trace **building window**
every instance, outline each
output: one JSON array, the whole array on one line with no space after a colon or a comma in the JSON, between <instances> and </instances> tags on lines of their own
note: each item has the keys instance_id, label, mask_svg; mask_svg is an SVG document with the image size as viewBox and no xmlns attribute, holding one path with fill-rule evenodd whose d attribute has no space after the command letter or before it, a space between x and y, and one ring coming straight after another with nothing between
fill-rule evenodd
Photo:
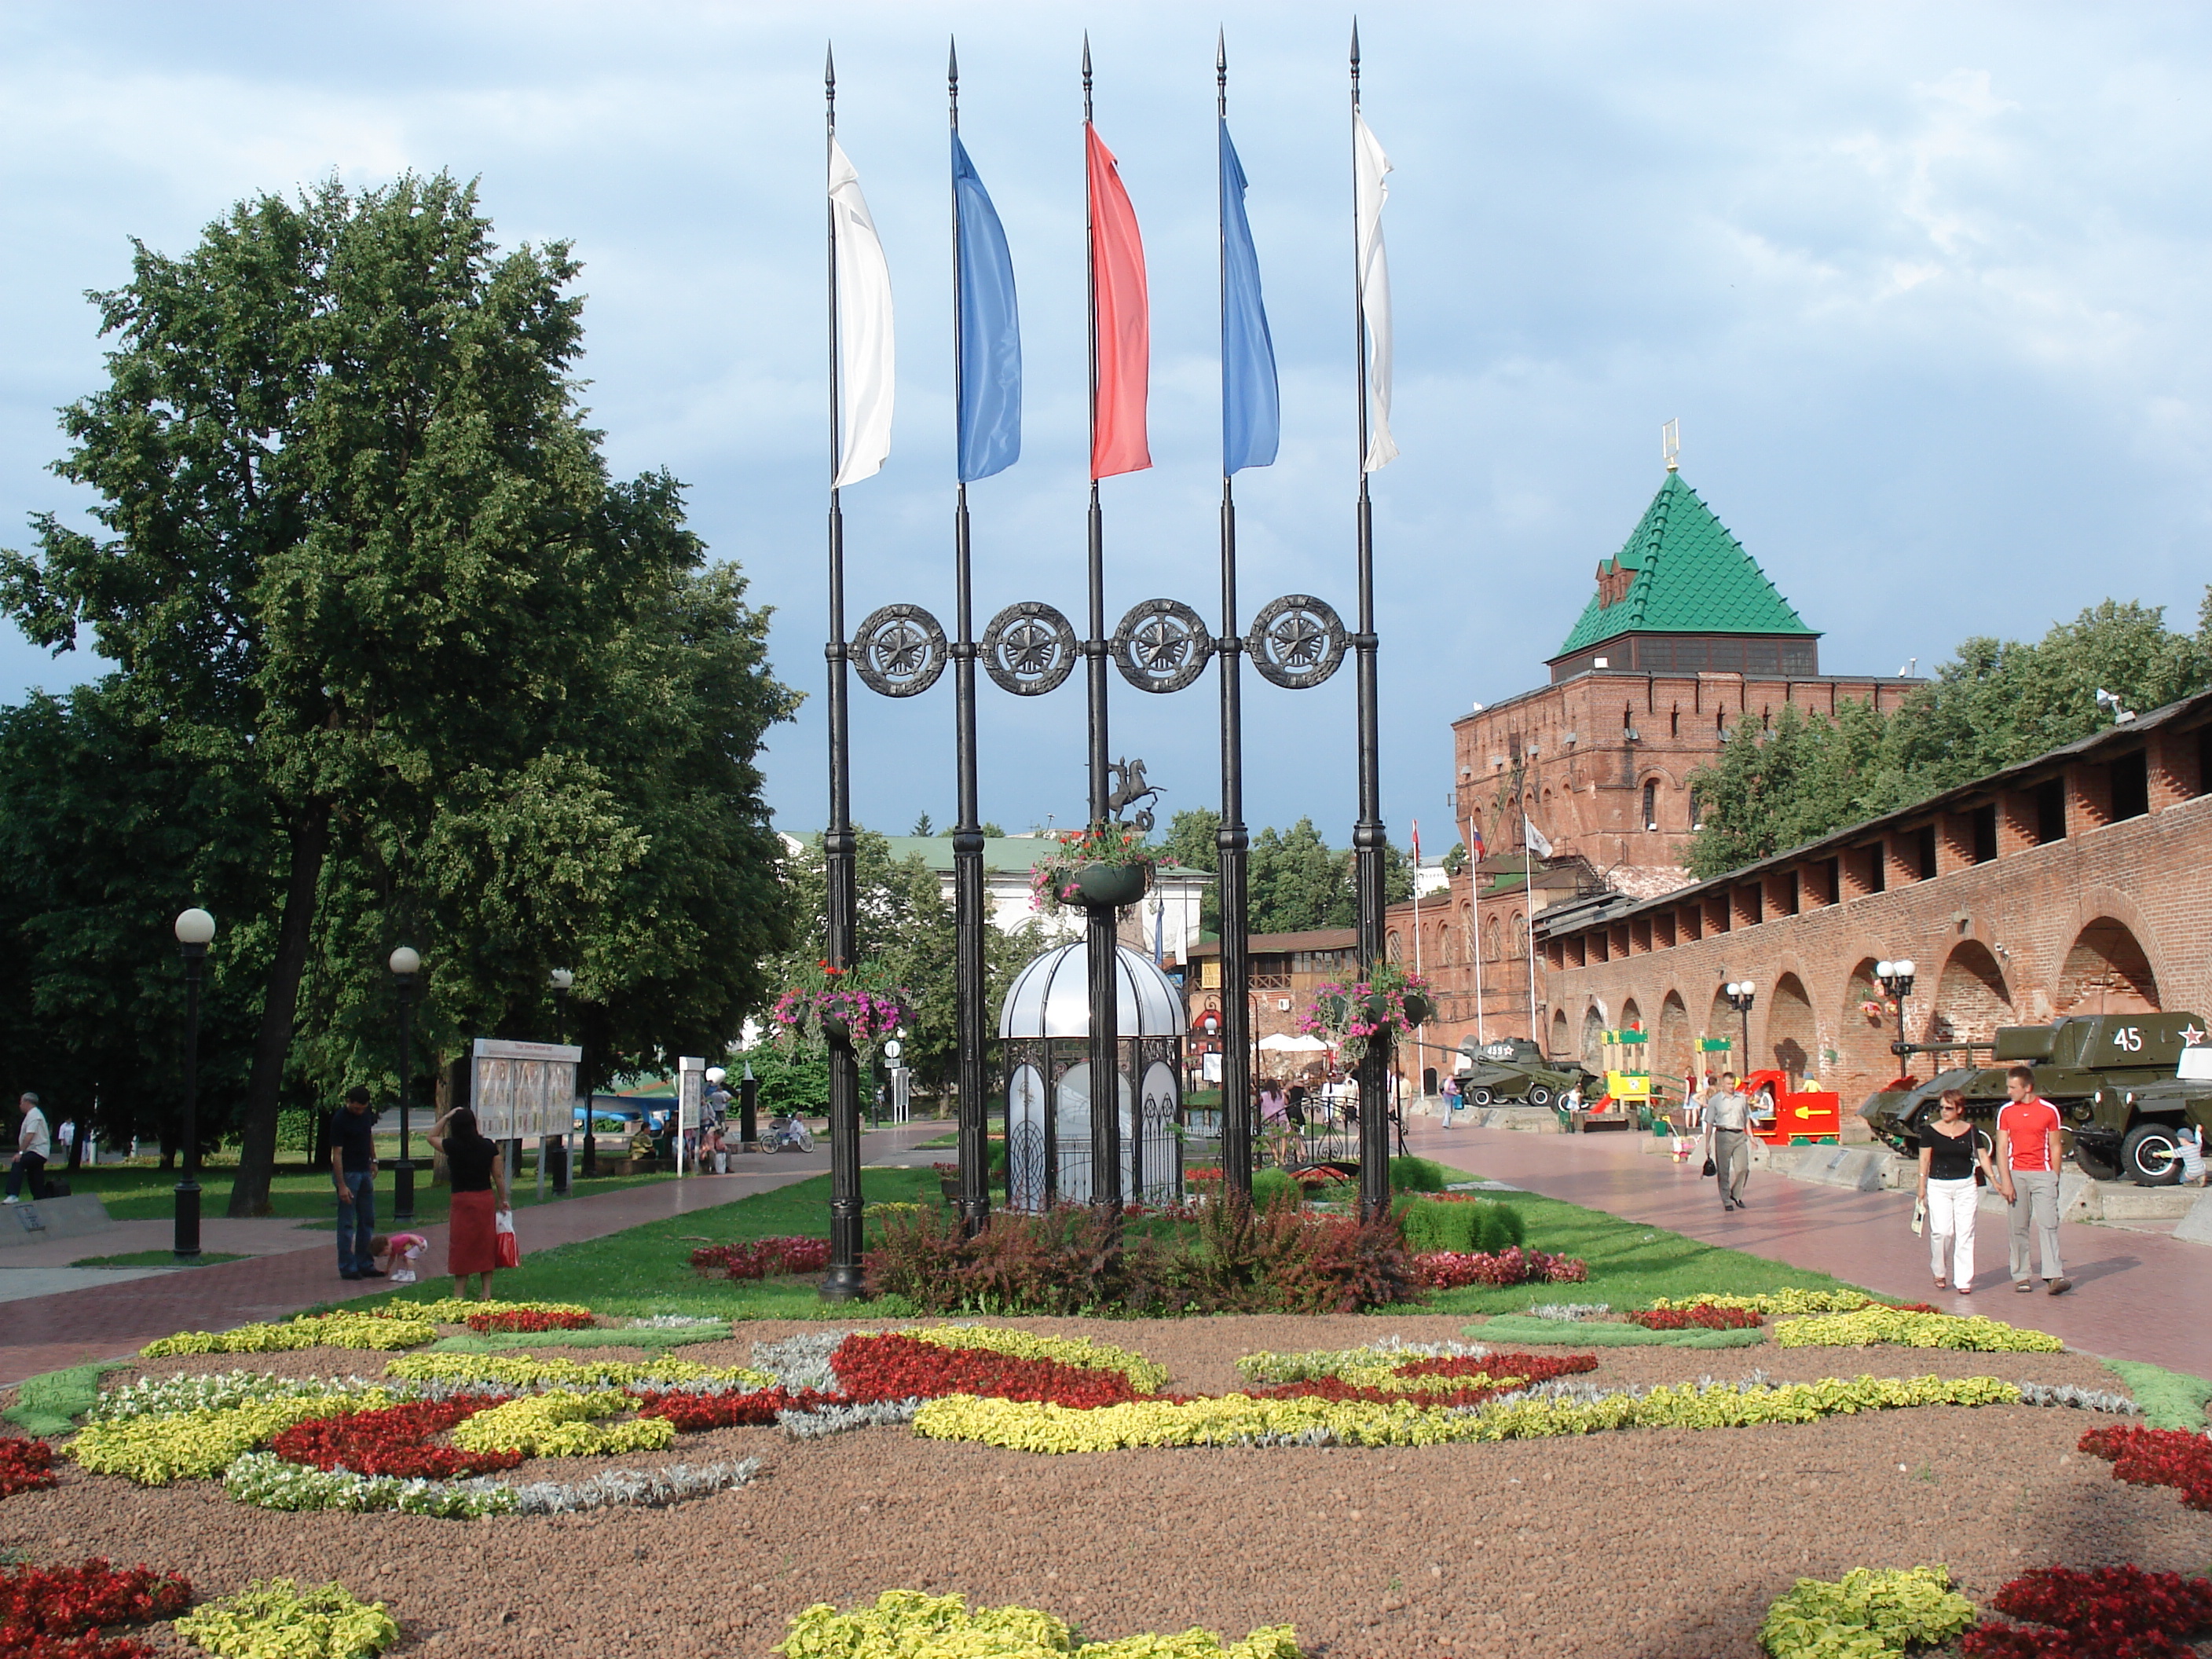
<instances>
[{"instance_id":1,"label":"building window","mask_svg":"<svg viewBox=\"0 0 2212 1659\"><path fill-rule=\"evenodd\" d=\"M2037 787L2033 793L2037 824L2037 844L2047 844L2064 839L2066 833L2066 809L2064 781L2063 778L2053 778Z\"/></svg>"},{"instance_id":2,"label":"building window","mask_svg":"<svg viewBox=\"0 0 2212 1659\"><path fill-rule=\"evenodd\" d=\"M1402 960L1402 950L1401 936L1394 930L1388 934L1386 942L1388 959L1393 962L1399 962Z\"/></svg>"},{"instance_id":3,"label":"building window","mask_svg":"<svg viewBox=\"0 0 2212 1659\"><path fill-rule=\"evenodd\" d=\"M1679 738L1680 732L1680 714L1678 705L1670 711L1670 736Z\"/></svg>"},{"instance_id":4,"label":"building window","mask_svg":"<svg viewBox=\"0 0 2212 1659\"><path fill-rule=\"evenodd\" d=\"M1656 781L1647 781L1643 787L1643 813L1644 828L1648 830L1656 830L1656 805L1657 785Z\"/></svg>"},{"instance_id":5,"label":"building window","mask_svg":"<svg viewBox=\"0 0 2212 1659\"><path fill-rule=\"evenodd\" d=\"M1526 956L1528 950L1528 926L1526 918L1516 912L1511 918L1513 945L1513 953L1516 957Z\"/></svg>"},{"instance_id":6,"label":"building window","mask_svg":"<svg viewBox=\"0 0 2212 1659\"><path fill-rule=\"evenodd\" d=\"M1973 810L1970 816L1972 860L1977 864L1992 861L1998 856L1997 806L1992 803Z\"/></svg>"},{"instance_id":7,"label":"building window","mask_svg":"<svg viewBox=\"0 0 2212 1659\"><path fill-rule=\"evenodd\" d=\"M1919 880L1933 879L1938 872L1937 832L1935 825L1929 824L1914 832L1915 858Z\"/></svg>"},{"instance_id":8,"label":"building window","mask_svg":"<svg viewBox=\"0 0 2212 1659\"><path fill-rule=\"evenodd\" d=\"M2112 761L2109 769L2112 821L2117 822L2148 813L2148 785L2146 751L2139 750Z\"/></svg>"}]
</instances>

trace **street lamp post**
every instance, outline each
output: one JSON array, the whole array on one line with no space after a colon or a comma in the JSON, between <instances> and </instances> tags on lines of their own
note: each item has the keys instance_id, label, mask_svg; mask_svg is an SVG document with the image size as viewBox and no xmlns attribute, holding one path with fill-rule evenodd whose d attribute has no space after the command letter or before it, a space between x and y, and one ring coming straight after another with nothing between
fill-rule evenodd
<instances>
[{"instance_id":1,"label":"street lamp post","mask_svg":"<svg viewBox=\"0 0 2212 1659\"><path fill-rule=\"evenodd\" d=\"M1896 1001L1898 1012L1898 1037L1892 1046L1892 1052L1902 1059L1910 1054L1910 1047L1906 1036L1905 1000L1912 993L1917 965L1911 959L1882 960L1876 963L1876 975L1885 992Z\"/></svg>"},{"instance_id":2,"label":"street lamp post","mask_svg":"<svg viewBox=\"0 0 2212 1659\"><path fill-rule=\"evenodd\" d=\"M567 997L573 988L574 977L573 971L563 967L551 969L548 978L556 1010L556 1039L560 1044L566 1042L565 1007ZM585 1103L581 1175L587 1179L596 1175L592 1103L588 1090L582 1091ZM563 1182L565 1190L573 1191L573 1177L575 1172L566 1169L564 1142L564 1174L572 1178ZM582 1081L580 1065L579 1083Z\"/></svg>"},{"instance_id":3,"label":"street lamp post","mask_svg":"<svg viewBox=\"0 0 2212 1659\"><path fill-rule=\"evenodd\" d=\"M187 995L187 1026L184 1055L182 1140L182 1177L174 1190L173 1254L179 1260L190 1261L200 1256L201 1194L197 1141L197 1048L200 987L204 963L216 931L216 921L208 911L196 907L182 911L173 927L185 966Z\"/></svg>"},{"instance_id":4,"label":"street lamp post","mask_svg":"<svg viewBox=\"0 0 2212 1659\"><path fill-rule=\"evenodd\" d=\"M400 1123L399 1158L393 1166L393 1208L395 1223L409 1223L414 1219L415 1166L411 1158L410 1124L412 1007L419 987L420 956L414 949L402 945L392 951L387 964L394 978L398 1004L399 1063L398 1097Z\"/></svg>"},{"instance_id":5,"label":"street lamp post","mask_svg":"<svg viewBox=\"0 0 2212 1659\"><path fill-rule=\"evenodd\" d=\"M1740 1077L1748 1076L1751 1054L1748 1038L1748 1016L1755 1000L1755 987L1751 981L1730 981L1724 988L1724 994L1731 1006L1738 1012L1741 1019L1742 1050Z\"/></svg>"}]
</instances>

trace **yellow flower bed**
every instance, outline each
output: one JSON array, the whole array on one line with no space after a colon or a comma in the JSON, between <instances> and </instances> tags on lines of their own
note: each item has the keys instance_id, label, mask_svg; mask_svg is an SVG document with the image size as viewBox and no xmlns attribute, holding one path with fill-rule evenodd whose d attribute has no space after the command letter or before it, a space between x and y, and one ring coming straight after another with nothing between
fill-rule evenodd
<instances>
[{"instance_id":1,"label":"yellow flower bed","mask_svg":"<svg viewBox=\"0 0 2212 1659\"><path fill-rule=\"evenodd\" d=\"M163 1486L179 1479L211 1479L222 1474L234 1461L296 1423L310 1419L385 1407L394 1402L389 1392L375 1389L351 1395L278 1395L218 1410L201 1410L173 1416L131 1418L90 1424L69 1442L66 1453L88 1472L118 1475L142 1485Z\"/></svg>"},{"instance_id":2,"label":"yellow flower bed","mask_svg":"<svg viewBox=\"0 0 2212 1659\"><path fill-rule=\"evenodd\" d=\"M572 1456L663 1449L674 1442L674 1424L664 1418L640 1419L613 1425L598 1426L590 1420L633 1408L635 1402L623 1392L612 1390L596 1394L533 1396L511 1401L476 1414L456 1425L449 1437L453 1446L475 1451L517 1450L532 1456Z\"/></svg>"},{"instance_id":3,"label":"yellow flower bed","mask_svg":"<svg viewBox=\"0 0 2212 1659\"><path fill-rule=\"evenodd\" d=\"M1293 1440L1314 1430L1325 1430L1340 1443L1370 1446L1462 1443L1577 1434L1637 1427L1711 1428L1811 1421L1835 1414L1936 1404L1977 1405L2018 1401L2018 1388L1992 1377L1883 1379L1863 1376L1771 1388L1657 1388L1641 1396L1614 1395L1593 1402L1541 1398L1464 1412L1402 1403L1256 1399L1239 1394L1182 1404L1149 1401L1085 1411L958 1395L925 1404L914 1420L918 1435L1042 1453L1111 1450L1142 1447L1241 1444L1267 1438Z\"/></svg>"},{"instance_id":4,"label":"yellow flower bed","mask_svg":"<svg viewBox=\"0 0 2212 1659\"><path fill-rule=\"evenodd\" d=\"M423 1303L399 1301L386 1304L386 1310L391 1315L446 1324L462 1323L474 1314L501 1314L527 1311L590 1315L593 1310L583 1304L556 1302L480 1300L450 1297Z\"/></svg>"},{"instance_id":5,"label":"yellow flower bed","mask_svg":"<svg viewBox=\"0 0 2212 1659\"><path fill-rule=\"evenodd\" d=\"M1139 1393L1158 1393L1167 1385L1169 1370L1133 1352L1088 1340L1046 1336L1004 1328L950 1325L909 1329L900 1334L937 1346L959 1349L979 1349L1026 1359L1048 1359L1074 1367L1121 1372Z\"/></svg>"},{"instance_id":6,"label":"yellow flower bed","mask_svg":"<svg viewBox=\"0 0 2212 1659\"><path fill-rule=\"evenodd\" d=\"M1856 1312L1786 1321L1775 1327L1774 1339L1780 1346L1863 1346L1879 1343L1975 1352L2063 1352L2063 1341L2045 1333L2014 1327L1988 1317L1914 1312L1884 1307L1869 1307Z\"/></svg>"},{"instance_id":7,"label":"yellow flower bed","mask_svg":"<svg viewBox=\"0 0 2212 1659\"><path fill-rule=\"evenodd\" d=\"M769 1374L742 1367L715 1367L669 1358L638 1362L597 1359L538 1358L522 1355L447 1353L404 1354L387 1364L385 1373L394 1379L452 1382L494 1382L518 1387L617 1388L640 1382L722 1382L740 1383L751 1389L772 1386L775 1380Z\"/></svg>"},{"instance_id":8,"label":"yellow flower bed","mask_svg":"<svg viewBox=\"0 0 2212 1659\"><path fill-rule=\"evenodd\" d=\"M1754 1310L1767 1316L1796 1316L1847 1312L1882 1305L1870 1297L1857 1291L1790 1289L1771 1293L1753 1295L1706 1295L1676 1298L1657 1297L1650 1305L1654 1310L1686 1310L1701 1305Z\"/></svg>"},{"instance_id":9,"label":"yellow flower bed","mask_svg":"<svg viewBox=\"0 0 2212 1659\"><path fill-rule=\"evenodd\" d=\"M251 1323L227 1332L185 1332L155 1340L141 1349L142 1357L150 1358L221 1352L271 1352L331 1346L360 1350L391 1351L421 1346L436 1339L435 1327L426 1321L366 1313L339 1313L322 1316L304 1316L278 1323Z\"/></svg>"},{"instance_id":10,"label":"yellow flower bed","mask_svg":"<svg viewBox=\"0 0 2212 1659\"><path fill-rule=\"evenodd\" d=\"M935 1596L913 1590L887 1590L870 1607L843 1613L827 1604L815 1604L792 1619L785 1639L772 1650L789 1659L1060 1659L1066 1655L1077 1659L1303 1659L1291 1626L1272 1626L1255 1631L1241 1641L1225 1644L1212 1632L1195 1627L1176 1636L1138 1635L1113 1641L1075 1644L1066 1624L1048 1613L1014 1606L970 1609L959 1594Z\"/></svg>"},{"instance_id":11,"label":"yellow flower bed","mask_svg":"<svg viewBox=\"0 0 2212 1659\"><path fill-rule=\"evenodd\" d=\"M1771 1602L1757 1638L1762 1650L1775 1659L1882 1659L1947 1643L1973 1625L1978 1613L1972 1603L1950 1589L1947 1567L1937 1565L1906 1570L1852 1569L1839 1582L1799 1578L1792 1590Z\"/></svg>"},{"instance_id":12,"label":"yellow flower bed","mask_svg":"<svg viewBox=\"0 0 2212 1659\"><path fill-rule=\"evenodd\" d=\"M1238 1359L1236 1368L1249 1383L1274 1385L1334 1377L1351 1386L1408 1394L1449 1392L1475 1386L1518 1387L1526 1378L1483 1375L1401 1376L1395 1374L1400 1367L1431 1357L1413 1350L1368 1346L1340 1351L1310 1351L1283 1355L1262 1350Z\"/></svg>"},{"instance_id":13,"label":"yellow flower bed","mask_svg":"<svg viewBox=\"0 0 2212 1659\"><path fill-rule=\"evenodd\" d=\"M336 1583L303 1589L290 1577L254 1582L236 1595L204 1605L175 1621L177 1634L219 1659L368 1659L398 1640L399 1628L382 1601L363 1603Z\"/></svg>"}]
</instances>

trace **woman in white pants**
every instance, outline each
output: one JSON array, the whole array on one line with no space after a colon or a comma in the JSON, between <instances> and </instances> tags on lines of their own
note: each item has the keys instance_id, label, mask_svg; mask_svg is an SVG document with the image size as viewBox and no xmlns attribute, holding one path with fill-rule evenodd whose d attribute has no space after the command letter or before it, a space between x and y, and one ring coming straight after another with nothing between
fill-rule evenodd
<instances>
[{"instance_id":1,"label":"woman in white pants","mask_svg":"<svg viewBox=\"0 0 2212 1659\"><path fill-rule=\"evenodd\" d=\"M1947 1246L1951 1255L1949 1285L1960 1295L1971 1295L1974 1270L1974 1237L1977 1203L1975 1170L1978 1163L1994 1186L1996 1171L1966 1115L1964 1094L1954 1089L1942 1095L1937 1121L1927 1126L1921 1137L1918 1196L1925 1212L1935 1288L1946 1289Z\"/></svg>"}]
</instances>

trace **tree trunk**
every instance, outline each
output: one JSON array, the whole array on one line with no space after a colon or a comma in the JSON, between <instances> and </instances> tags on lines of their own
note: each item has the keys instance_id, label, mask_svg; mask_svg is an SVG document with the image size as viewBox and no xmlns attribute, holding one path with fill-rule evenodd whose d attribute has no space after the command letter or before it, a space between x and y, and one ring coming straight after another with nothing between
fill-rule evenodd
<instances>
[{"instance_id":1,"label":"tree trunk","mask_svg":"<svg viewBox=\"0 0 2212 1659\"><path fill-rule=\"evenodd\" d=\"M263 1016L256 1042L242 1119L240 1161L227 1212L232 1218L272 1214L270 1193L283 1074L294 1030L297 998L307 959L320 875L330 841L331 815L328 803L311 801L294 817L289 827L290 867L275 953L267 981Z\"/></svg>"}]
</instances>

